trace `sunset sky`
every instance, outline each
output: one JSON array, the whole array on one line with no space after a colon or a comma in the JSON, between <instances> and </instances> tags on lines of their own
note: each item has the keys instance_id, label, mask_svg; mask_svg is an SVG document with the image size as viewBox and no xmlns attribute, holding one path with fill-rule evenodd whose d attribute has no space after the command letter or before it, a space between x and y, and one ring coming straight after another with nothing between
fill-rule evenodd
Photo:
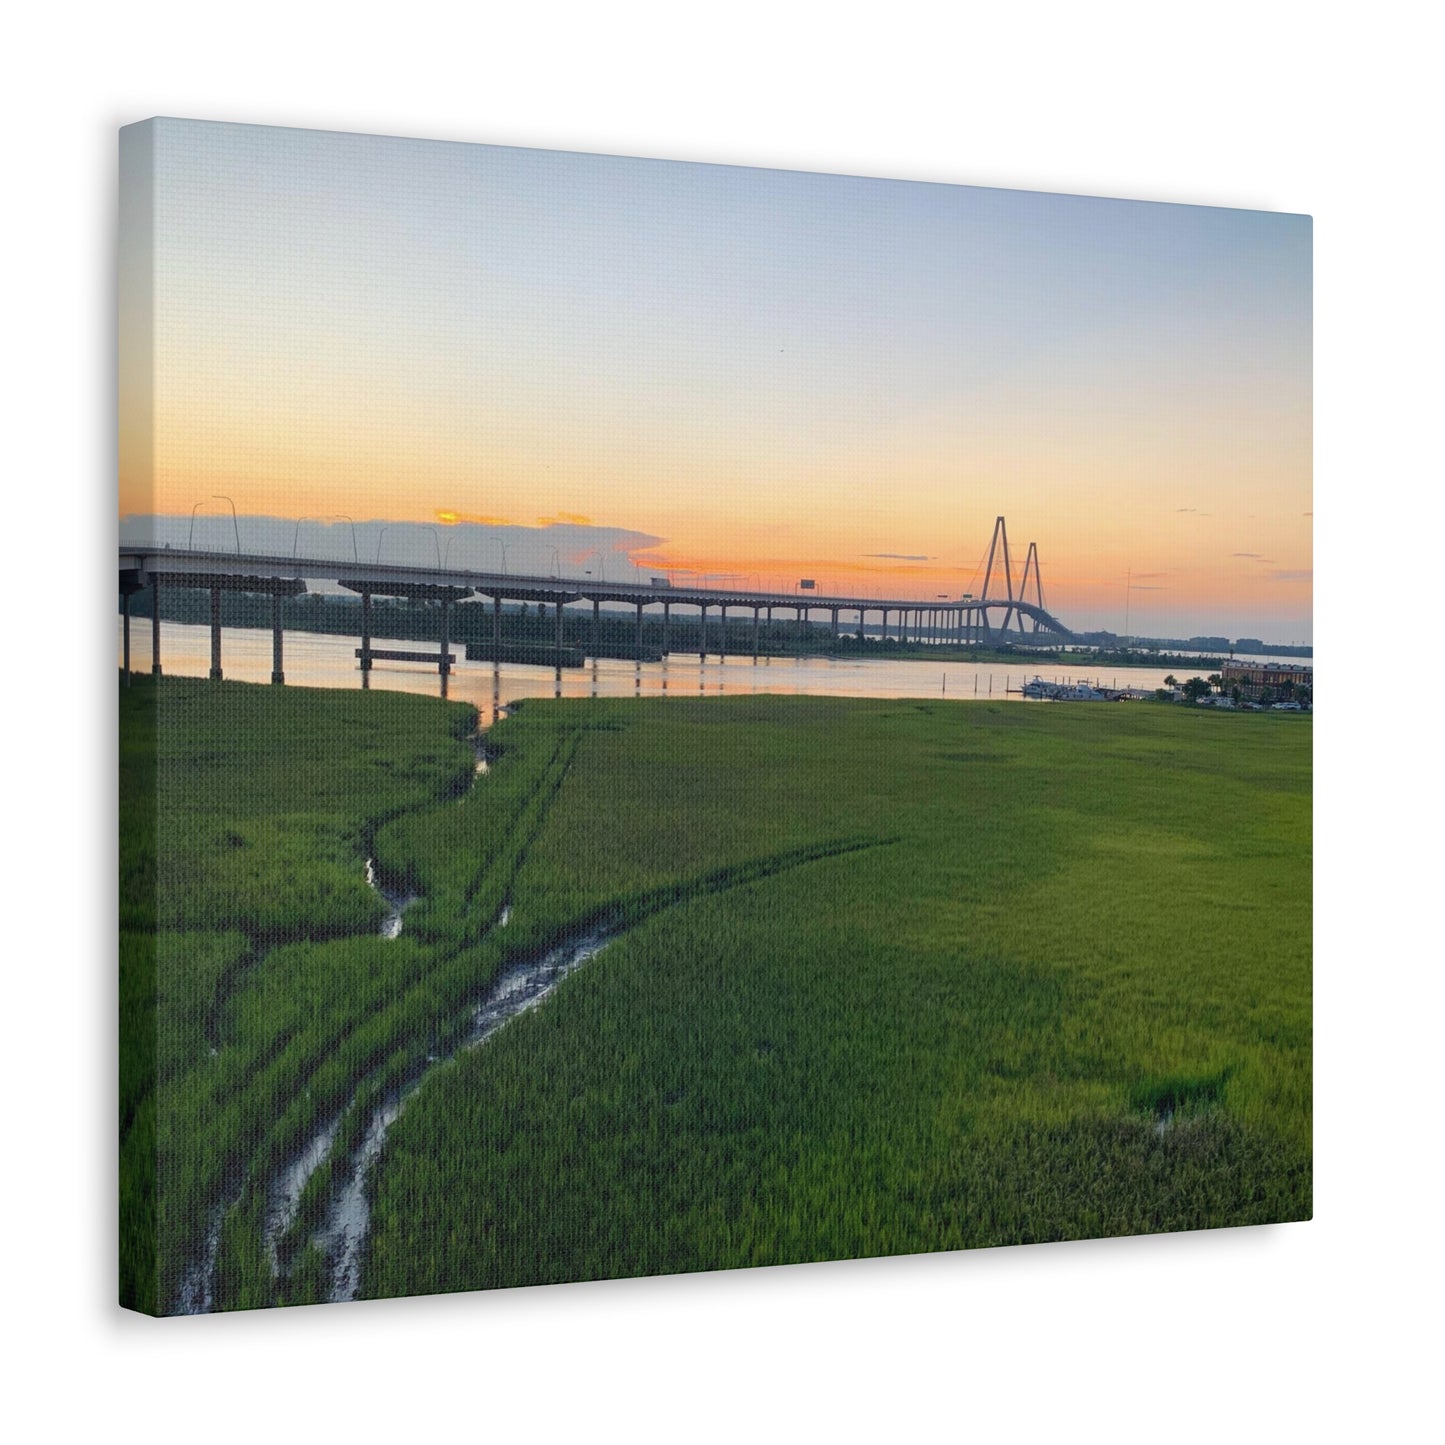
<instances>
[{"instance_id":1,"label":"sunset sky","mask_svg":"<svg viewBox=\"0 0 1445 1445\"><path fill-rule=\"evenodd\" d=\"M515 563L577 568L594 548L618 570L818 582L820 589L924 597L969 589L997 514L1006 514L1017 570L1030 540L1039 543L1047 605L1072 627L1123 630L1127 588L1132 633L1255 635L1282 642L1311 639L1311 220L1298 216L266 128L165 121L128 129L122 144L120 514L217 517L229 496L243 519L320 517L433 524L464 538L451 560L507 539Z\"/></svg>"}]
</instances>

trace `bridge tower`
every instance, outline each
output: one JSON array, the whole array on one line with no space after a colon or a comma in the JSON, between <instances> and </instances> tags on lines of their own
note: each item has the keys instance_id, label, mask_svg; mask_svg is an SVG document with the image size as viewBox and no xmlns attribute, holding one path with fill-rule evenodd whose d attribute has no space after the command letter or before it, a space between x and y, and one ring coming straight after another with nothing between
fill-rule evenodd
<instances>
[{"instance_id":1,"label":"bridge tower","mask_svg":"<svg viewBox=\"0 0 1445 1445\"><path fill-rule=\"evenodd\" d=\"M981 596L985 602L989 599L989 589L996 556L1001 543L1003 574L1006 586L1007 599L1012 602L1014 598L1010 557L1005 518L1000 514L996 520L990 543ZM1006 631L1014 615L1013 608L1009 607L1001 631ZM985 632L989 630L987 611L981 609L981 618Z\"/></svg>"},{"instance_id":2,"label":"bridge tower","mask_svg":"<svg viewBox=\"0 0 1445 1445\"><path fill-rule=\"evenodd\" d=\"M1031 573L1035 584L1035 604L1042 610L1046 610L1042 592L1040 567L1036 542L1030 542L1019 590L1019 600L1026 601L1027 586ZM1039 629L1038 618L1032 618L1032 626L1029 630L1036 633ZM1025 631L1023 615L1018 618L1020 632Z\"/></svg>"}]
</instances>

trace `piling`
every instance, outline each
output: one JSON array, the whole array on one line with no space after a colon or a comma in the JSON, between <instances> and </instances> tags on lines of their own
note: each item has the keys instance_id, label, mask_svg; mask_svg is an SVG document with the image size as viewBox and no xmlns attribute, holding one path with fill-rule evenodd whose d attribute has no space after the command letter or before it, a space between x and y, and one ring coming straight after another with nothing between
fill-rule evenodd
<instances>
[{"instance_id":1,"label":"piling","mask_svg":"<svg viewBox=\"0 0 1445 1445\"><path fill-rule=\"evenodd\" d=\"M211 680L222 680L221 659L221 637L220 588L213 586L210 590L210 629L211 659L209 676Z\"/></svg>"},{"instance_id":2,"label":"piling","mask_svg":"<svg viewBox=\"0 0 1445 1445\"><path fill-rule=\"evenodd\" d=\"M270 681L274 685L284 685L282 627L282 599L279 591L273 591L272 597L273 666Z\"/></svg>"},{"instance_id":3,"label":"piling","mask_svg":"<svg viewBox=\"0 0 1445 1445\"><path fill-rule=\"evenodd\" d=\"M152 579L152 675L158 677L162 674L160 640L161 594L161 577L157 573Z\"/></svg>"}]
</instances>

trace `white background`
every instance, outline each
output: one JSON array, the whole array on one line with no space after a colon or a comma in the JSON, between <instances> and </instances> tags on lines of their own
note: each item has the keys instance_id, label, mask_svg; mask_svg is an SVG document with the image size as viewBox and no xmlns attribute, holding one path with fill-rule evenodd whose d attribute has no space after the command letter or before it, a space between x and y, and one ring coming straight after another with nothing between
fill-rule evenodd
<instances>
[{"instance_id":1,"label":"white background","mask_svg":"<svg viewBox=\"0 0 1445 1445\"><path fill-rule=\"evenodd\" d=\"M1420 618L1438 569L1440 259L1437 77L1415 7L1378 3L1332 23L1325 7L1102 5L582 5L566 0L522 19L523 7L128 4L13 13L6 19L5 314L6 643L30 685L7 688L5 1011L7 1088L3 1249L6 1419L18 1439L438 1436L717 1438L1297 1439L1411 1434L1438 1361L1438 1025L1439 934L1423 918L1438 888L1438 649L1408 657L1382 633ZM1310 1225L180 1321L150 1322L114 1310L113 254L115 127L157 113L1311 212L1316 235L1318 568L1317 1217Z\"/></svg>"}]
</instances>

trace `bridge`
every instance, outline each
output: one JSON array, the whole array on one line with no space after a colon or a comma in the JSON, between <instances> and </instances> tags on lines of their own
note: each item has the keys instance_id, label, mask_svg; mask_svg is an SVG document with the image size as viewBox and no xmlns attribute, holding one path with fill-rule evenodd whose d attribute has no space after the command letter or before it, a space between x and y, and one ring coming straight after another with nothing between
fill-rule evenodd
<instances>
[{"instance_id":1,"label":"bridge","mask_svg":"<svg viewBox=\"0 0 1445 1445\"><path fill-rule=\"evenodd\" d=\"M661 652L668 654L673 609L687 609L699 618L701 655L726 655L728 614L751 616L752 655L757 657L762 618L772 622L775 612L793 613L801 635L820 613L830 618L832 637L838 637L841 619L856 613L858 635L867 635L870 618L876 618L874 637L905 643L926 637L970 645L1000 639L1011 630L1067 642L1075 635L1045 608L1036 545L1031 543L1016 594L1004 518L998 517L990 544L982 594L932 599L871 597L679 585L657 578L633 583L362 562L244 554L225 552L126 543L119 547L119 590L122 601L124 674L131 674L131 597L144 588L152 589L152 673L161 674L160 599L162 587L210 592L211 678L222 678L221 595L226 592L270 596L273 643L272 683L284 683L282 599L306 593L308 581L334 582L361 596L360 667L363 673L390 654L372 645L371 602L376 597L440 603L441 635L439 651L408 658L434 662L444 678L452 668L449 626L451 606L479 596L492 602L493 638L501 656L503 602L540 603L554 608L556 648L563 649L567 608L590 602L592 638L597 641L602 604L634 608L637 646L641 654L645 610L661 608ZM721 622L718 648L708 649L709 614L715 612ZM990 595L996 564L1004 595ZM1032 577L1034 601L1024 599Z\"/></svg>"}]
</instances>

